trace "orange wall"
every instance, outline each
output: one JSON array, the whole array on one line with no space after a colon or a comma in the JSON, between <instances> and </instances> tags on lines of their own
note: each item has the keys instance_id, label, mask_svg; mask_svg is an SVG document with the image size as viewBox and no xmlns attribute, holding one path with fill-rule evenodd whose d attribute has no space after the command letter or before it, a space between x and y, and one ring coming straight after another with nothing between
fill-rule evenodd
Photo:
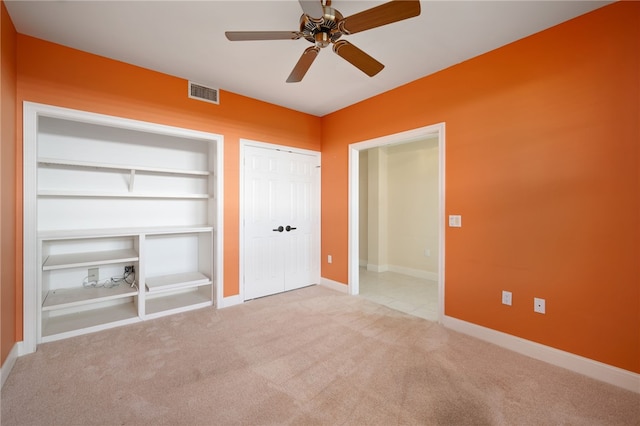
<instances>
[{"instance_id":1,"label":"orange wall","mask_svg":"<svg viewBox=\"0 0 640 426\"><path fill-rule=\"evenodd\" d=\"M185 80L90 54L18 34L18 102L29 101L47 104L216 133L224 135L224 296L236 295L239 291L239 138L245 138L320 151L320 118L223 91L220 94L220 106L187 98L187 81ZM20 276L17 290L21 300L22 286ZM17 137L21 144L23 131L19 127ZM18 122L22 123L22 110L18 109ZM18 176L23 172L19 165ZM21 308L17 318L22 318ZM20 156L18 164L23 163Z\"/></svg>"},{"instance_id":2,"label":"orange wall","mask_svg":"<svg viewBox=\"0 0 640 426\"><path fill-rule=\"evenodd\" d=\"M0 2L1 57L0 62L1 67L0 76L0 124L0 210L1 214L0 229L0 365L4 362L16 341L16 288L17 284L16 273L16 206L16 100L16 32L5 7L4 3Z\"/></svg>"},{"instance_id":3,"label":"orange wall","mask_svg":"<svg viewBox=\"0 0 640 426\"><path fill-rule=\"evenodd\" d=\"M446 121L446 214L462 214L464 227L445 229L445 311L446 315L640 373L640 129L640 2L619 2L327 116L322 119L323 188L322 207L322 259L332 253L333 264L323 263L321 276L344 283L348 280L347 251L348 243L348 144ZM533 313L533 297L546 298L546 315ZM501 305L501 290L513 291L513 307Z\"/></svg>"},{"instance_id":4,"label":"orange wall","mask_svg":"<svg viewBox=\"0 0 640 426\"><path fill-rule=\"evenodd\" d=\"M640 247L639 99L640 3L618 3L320 119L222 91L220 107L185 98L186 81L24 36L17 35L17 124L22 122L21 103L25 100L219 133L225 135L225 270L225 296L238 293L238 142L241 137L319 150L321 136L323 157L322 256L333 254L333 264L323 264L322 277L347 283L347 144L443 121L447 123L446 214L463 214L464 228L446 230L446 314L640 373ZM5 293L16 292L14 341L21 339L22 275L18 267L15 291L2 282L3 309L2 345L5 354ZM21 127L6 126L3 89L3 148L7 131L17 133L17 188L22 187ZM547 315L532 313L532 297L547 298ZM500 304L501 289L514 291L514 305L509 308ZM6 13L3 9L3 85L4 71ZM21 266L22 243L18 234L16 263ZM22 209L18 204L16 220L21 231Z\"/></svg>"}]
</instances>

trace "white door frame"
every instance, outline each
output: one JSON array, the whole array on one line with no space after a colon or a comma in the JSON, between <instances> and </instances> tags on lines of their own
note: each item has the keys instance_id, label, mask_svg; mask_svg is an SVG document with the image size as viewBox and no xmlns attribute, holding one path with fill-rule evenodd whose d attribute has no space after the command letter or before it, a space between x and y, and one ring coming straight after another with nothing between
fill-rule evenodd
<instances>
[{"instance_id":1,"label":"white door frame","mask_svg":"<svg viewBox=\"0 0 640 426\"><path fill-rule=\"evenodd\" d=\"M289 152L317 156L321 165L321 152L258 141L241 138L239 149L239 159L240 163L239 168L239 231L239 293L236 299L237 303L244 303L244 268L245 264L244 255L244 221L245 215L244 202L245 190L244 192L245 156L245 147L250 146ZM320 243L320 211L318 211L317 220L317 239L319 245ZM318 197L320 197L321 191L321 173L318 176ZM320 268L319 269L317 281L320 284ZM318 247L318 253L320 253L320 247Z\"/></svg>"},{"instance_id":2,"label":"white door frame","mask_svg":"<svg viewBox=\"0 0 640 426\"><path fill-rule=\"evenodd\" d=\"M359 157L360 151L372 148L412 142L432 137L438 137L438 167L439 209L438 243L439 247L438 264L438 322L442 324L444 317L444 302L445 292L444 267L445 245L444 237L445 231L445 122L427 126L356 143L349 144L349 223L348 254L349 258L348 281L348 294L353 295L359 294Z\"/></svg>"}]
</instances>

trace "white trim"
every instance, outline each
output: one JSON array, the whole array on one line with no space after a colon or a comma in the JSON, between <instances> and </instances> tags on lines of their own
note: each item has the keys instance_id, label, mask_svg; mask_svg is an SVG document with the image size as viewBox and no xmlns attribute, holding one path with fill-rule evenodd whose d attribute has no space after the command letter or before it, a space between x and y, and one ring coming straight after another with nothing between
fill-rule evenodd
<instances>
[{"instance_id":1,"label":"white trim","mask_svg":"<svg viewBox=\"0 0 640 426\"><path fill-rule=\"evenodd\" d=\"M235 296L224 297L221 301L219 305L216 307L221 308L225 308L229 307L243 304L244 302L240 295L233 295Z\"/></svg>"},{"instance_id":2,"label":"white trim","mask_svg":"<svg viewBox=\"0 0 640 426\"><path fill-rule=\"evenodd\" d=\"M22 355L21 350L21 342L14 344L5 361L0 368L0 389L3 387L8 377L11 372L18 357Z\"/></svg>"},{"instance_id":3,"label":"white trim","mask_svg":"<svg viewBox=\"0 0 640 426\"><path fill-rule=\"evenodd\" d=\"M346 284L332 280L322 277L321 277L320 281L320 285L324 286L333 290L338 291L343 293L347 293L349 292L349 288Z\"/></svg>"},{"instance_id":4,"label":"white trim","mask_svg":"<svg viewBox=\"0 0 640 426\"><path fill-rule=\"evenodd\" d=\"M125 118L30 102L23 102L23 148L24 162L23 177L24 221L23 236L24 240L23 251L24 256L23 273L23 329L24 339L21 355L36 351L39 323L37 304L37 290L38 277L37 230L37 149L38 117L42 116L99 125L206 141L207 142L216 141L216 180L215 197L216 207L214 215L216 241L215 252L216 285L215 304L219 304L223 298L224 240L223 205L224 199L223 186L224 166L223 149L224 139L223 135Z\"/></svg>"},{"instance_id":5,"label":"white trim","mask_svg":"<svg viewBox=\"0 0 640 426\"><path fill-rule=\"evenodd\" d=\"M215 306L216 308L223 303L224 295L224 169L224 138L221 134L216 146L216 191L215 195L216 211L215 225L213 233L215 243L214 250L215 261L214 264L216 268L214 285L215 287Z\"/></svg>"},{"instance_id":6,"label":"white trim","mask_svg":"<svg viewBox=\"0 0 640 426\"><path fill-rule=\"evenodd\" d=\"M359 295L359 265L357 264L359 257L359 162L359 150L350 145L348 155L349 167L348 198L348 295Z\"/></svg>"},{"instance_id":7,"label":"white trim","mask_svg":"<svg viewBox=\"0 0 640 426\"><path fill-rule=\"evenodd\" d=\"M267 149L286 151L287 152L303 154L316 156L322 153L319 151L293 147L284 145L280 145L272 143L264 142L242 138L240 140L240 146L241 150L246 146L250 146Z\"/></svg>"},{"instance_id":8,"label":"white trim","mask_svg":"<svg viewBox=\"0 0 640 426\"><path fill-rule=\"evenodd\" d=\"M244 225L244 198L245 150L248 146L308 155L316 156L321 165L321 152L317 151L269 143L241 138L239 150L239 292L238 296L242 303L244 300ZM320 200L318 200L317 234L318 244L321 245L320 213ZM318 174L318 192L317 196L321 197L321 174ZM318 254L322 250L318 246Z\"/></svg>"},{"instance_id":9,"label":"white trim","mask_svg":"<svg viewBox=\"0 0 640 426\"><path fill-rule=\"evenodd\" d=\"M439 197L439 228L438 243L439 247L438 268L438 322L442 322L444 317L445 279L444 258L445 254L445 122L440 123L360 142L349 144L349 173L348 202L349 211L348 236L348 250L349 256L348 269L349 295L359 295L359 162L359 151L382 146L393 145L417 141L434 135L438 137L438 148L439 158L438 175Z\"/></svg>"},{"instance_id":10,"label":"white trim","mask_svg":"<svg viewBox=\"0 0 640 426\"><path fill-rule=\"evenodd\" d=\"M443 325L448 328L497 345L521 354L589 377L604 382L635 392L640 394L640 374L629 371L587 358L521 338L471 323L451 317L445 315Z\"/></svg>"},{"instance_id":11,"label":"white trim","mask_svg":"<svg viewBox=\"0 0 640 426\"><path fill-rule=\"evenodd\" d=\"M38 272L37 261L38 257L37 250L37 161L37 142L39 105L24 101L23 112L23 258L23 337L24 349L26 353L32 353L36 351L39 319L37 305L38 298L37 294Z\"/></svg>"}]
</instances>

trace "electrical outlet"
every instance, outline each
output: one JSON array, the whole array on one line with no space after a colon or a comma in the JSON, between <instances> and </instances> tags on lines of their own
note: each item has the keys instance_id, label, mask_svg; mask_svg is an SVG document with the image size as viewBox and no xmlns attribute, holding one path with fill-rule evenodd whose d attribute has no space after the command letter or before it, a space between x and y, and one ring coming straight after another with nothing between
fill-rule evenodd
<instances>
[{"instance_id":1,"label":"electrical outlet","mask_svg":"<svg viewBox=\"0 0 640 426\"><path fill-rule=\"evenodd\" d=\"M512 305L512 293L508 291L502 291L502 304L510 306Z\"/></svg>"},{"instance_id":2,"label":"electrical outlet","mask_svg":"<svg viewBox=\"0 0 640 426\"><path fill-rule=\"evenodd\" d=\"M130 273L134 273L135 271L134 266L132 265L130 266L125 266L124 269L124 273L126 274Z\"/></svg>"},{"instance_id":3,"label":"electrical outlet","mask_svg":"<svg viewBox=\"0 0 640 426\"><path fill-rule=\"evenodd\" d=\"M327 257L327 261L330 265L332 262L332 255L328 255Z\"/></svg>"},{"instance_id":4,"label":"electrical outlet","mask_svg":"<svg viewBox=\"0 0 640 426\"><path fill-rule=\"evenodd\" d=\"M449 215L449 227L462 227L461 220L461 215Z\"/></svg>"},{"instance_id":5,"label":"electrical outlet","mask_svg":"<svg viewBox=\"0 0 640 426\"><path fill-rule=\"evenodd\" d=\"M539 298L534 298L534 312L545 314L545 299Z\"/></svg>"},{"instance_id":6,"label":"electrical outlet","mask_svg":"<svg viewBox=\"0 0 640 426\"><path fill-rule=\"evenodd\" d=\"M99 268L91 268L89 269L88 270L88 276L87 280L89 283L94 282L98 282L99 278Z\"/></svg>"},{"instance_id":7,"label":"electrical outlet","mask_svg":"<svg viewBox=\"0 0 640 426\"><path fill-rule=\"evenodd\" d=\"M425 257L429 257L431 256L431 252L430 249L425 249L424 254Z\"/></svg>"}]
</instances>

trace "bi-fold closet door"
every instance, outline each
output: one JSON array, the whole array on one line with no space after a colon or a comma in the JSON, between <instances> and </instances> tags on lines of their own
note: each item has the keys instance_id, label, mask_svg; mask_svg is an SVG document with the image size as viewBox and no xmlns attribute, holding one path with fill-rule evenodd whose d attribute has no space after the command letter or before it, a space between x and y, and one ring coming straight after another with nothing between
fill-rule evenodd
<instances>
[{"instance_id":1,"label":"bi-fold closet door","mask_svg":"<svg viewBox=\"0 0 640 426\"><path fill-rule=\"evenodd\" d=\"M244 142L242 153L243 181L243 216L241 224L243 228L243 268L241 272L244 301L319 283L320 271L320 156L318 152L298 150L282 147L278 148L265 144L252 144Z\"/></svg>"}]
</instances>

